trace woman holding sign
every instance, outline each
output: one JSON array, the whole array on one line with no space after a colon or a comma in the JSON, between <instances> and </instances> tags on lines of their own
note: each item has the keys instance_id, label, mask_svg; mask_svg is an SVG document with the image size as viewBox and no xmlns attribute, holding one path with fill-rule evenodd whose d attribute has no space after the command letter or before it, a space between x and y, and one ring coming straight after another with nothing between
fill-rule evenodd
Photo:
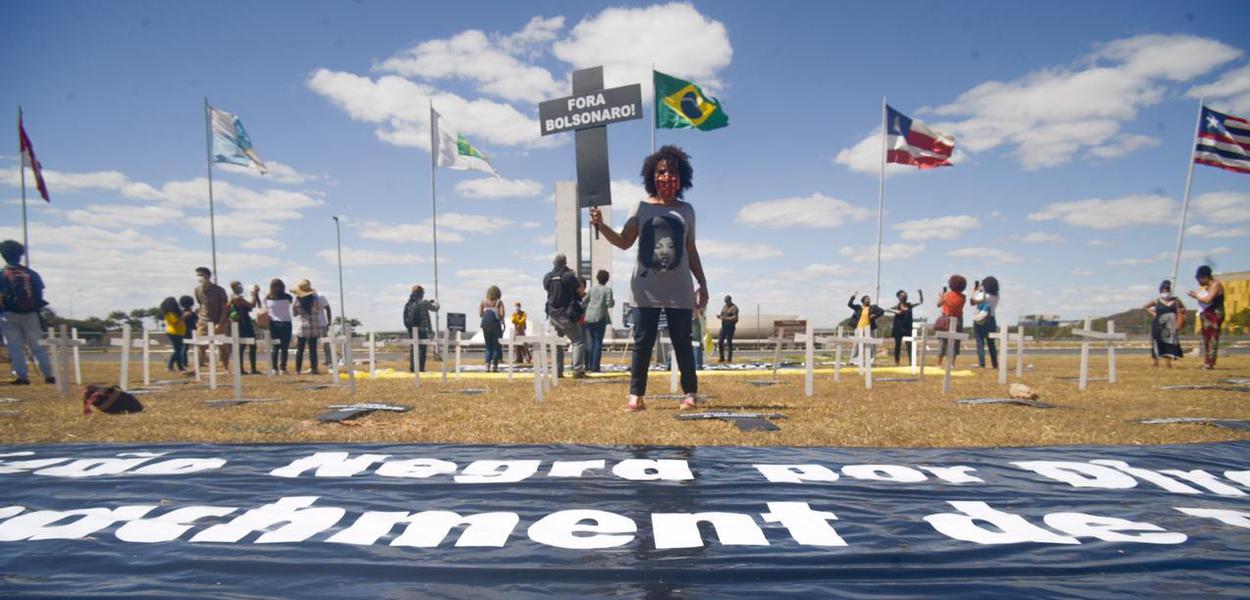
<instances>
[{"instance_id":1,"label":"woman holding sign","mask_svg":"<svg viewBox=\"0 0 1250 600\"><path fill-rule=\"evenodd\" d=\"M682 200L685 191L692 187L693 170L687 154L676 146L666 145L645 159L641 174L648 197L640 202L619 233L604 225L599 208L590 208L590 224L616 247L626 251L638 241L637 259L631 281L632 296L638 309L638 321L633 330L634 343L631 367L630 393L625 411L641 410L646 389L649 361L657 335L660 312L666 313L670 337L681 375L681 383L684 394L680 407L684 409L695 408L697 381L691 338L693 311L706 305L708 300L707 286L695 240L695 213L692 205Z\"/></svg>"}]
</instances>

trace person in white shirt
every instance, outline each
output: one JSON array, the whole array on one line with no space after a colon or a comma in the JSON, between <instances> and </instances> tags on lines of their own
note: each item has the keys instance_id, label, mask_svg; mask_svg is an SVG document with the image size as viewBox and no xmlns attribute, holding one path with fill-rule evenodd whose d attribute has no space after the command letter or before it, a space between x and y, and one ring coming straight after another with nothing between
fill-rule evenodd
<instances>
[{"instance_id":1,"label":"person in white shirt","mask_svg":"<svg viewBox=\"0 0 1250 600\"><path fill-rule=\"evenodd\" d=\"M273 278L270 283L269 292L264 301L264 307L269 316L269 331L272 338L276 343L272 346L271 361L271 368L273 372L287 374L288 354L293 331L292 314L292 296L286 292L285 284L281 279Z\"/></svg>"}]
</instances>

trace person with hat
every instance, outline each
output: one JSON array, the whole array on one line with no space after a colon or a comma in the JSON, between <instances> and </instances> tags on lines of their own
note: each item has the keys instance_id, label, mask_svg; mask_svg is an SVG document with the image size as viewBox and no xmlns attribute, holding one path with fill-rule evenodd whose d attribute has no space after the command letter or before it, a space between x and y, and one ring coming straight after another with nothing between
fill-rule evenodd
<instances>
[{"instance_id":1,"label":"person with hat","mask_svg":"<svg viewBox=\"0 0 1250 600\"><path fill-rule=\"evenodd\" d=\"M1224 291L1222 283L1213 277L1212 267L1203 264L1197 269L1196 279L1201 289L1195 291L1191 291L1187 294L1198 301L1199 307L1199 318L1204 352L1204 369L1214 369L1218 352L1220 330L1225 317L1224 302Z\"/></svg>"},{"instance_id":2,"label":"person with hat","mask_svg":"<svg viewBox=\"0 0 1250 600\"><path fill-rule=\"evenodd\" d=\"M303 279L291 291L297 300L292 307L294 315L300 318L295 365L297 374L302 371L303 358L306 346L309 353L311 374L319 374L317 349L318 339L326 335L332 318L330 305L326 298L313 289L308 279Z\"/></svg>"},{"instance_id":3,"label":"person with hat","mask_svg":"<svg viewBox=\"0 0 1250 600\"><path fill-rule=\"evenodd\" d=\"M196 333L200 336L206 336L210 334L225 334L228 330L228 297L225 290L214 282L211 270L206 267L198 267L195 271L198 283L194 291L194 298L197 305ZM230 349L229 345L220 345L218 349L222 366L229 372ZM201 345L197 351L197 359L202 367L207 365L207 347ZM213 326L213 331L209 331L208 327L211 322Z\"/></svg>"},{"instance_id":4,"label":"person with hat","mask_svg":"<svg viewBox=\"0 0 1250 600\"><path fill-rule=\"evenodd\" d=\"M406 332L411 335L412 330L416 328L418 339L423 340L432 338L434 330L430 313L431 311L438 312L440 307L437 299L424 299L424 287L414 284L411 289L411 294L404 308L403 319ZM415 373L419 367L421 372L425 371L427 352L427 346L421 345L414 356L410 349L410 371Z\"/></svg>"}]
</instances>

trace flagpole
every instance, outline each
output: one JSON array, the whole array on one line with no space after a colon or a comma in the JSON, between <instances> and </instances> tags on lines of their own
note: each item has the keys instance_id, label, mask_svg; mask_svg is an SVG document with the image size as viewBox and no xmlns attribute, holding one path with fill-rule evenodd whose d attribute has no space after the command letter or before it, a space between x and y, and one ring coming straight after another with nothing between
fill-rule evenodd
<instances>
[{"instance_id":1,"label":"flagpole","mask_svg":"<svg viewBox=\"0 0 1250 600\"><path fill-rule=\"evenodd\" d=\"M873 301L880 303L880 285L883 227L884 184L887 155L888 123L886 97L883 96L882 104L881 163L879 182L878 207L877 245L876 258L876 271Z\"/></svg>"},{"instance_id":2,"label":"flagpole","mask_svg":"<svg viewBox=\"0 0 1250 600\"><path fill-rule=\"evenodd\" d=\"M433 256L434 290L434 298L437 302L439 295L437 228L436 182L438 142L437 115L430 99L431 141L431 193ZM435 311L436 327L436 334L441 331L441 311ZM444 363L447 357L443 357Z\"/></svg>"},{"instance_id":3,"label":"flagpole","mask_svg":"<svg viewBox=\"0 0 1250 600\"><path fill-rule=\"evenodd\" d=\"M212 162L211 137L212 133L211 126L211 116L210 105L204 96L204 110L206 130L206 152L208 187L208 194L210 214L210 235L212 258L212 279L215 284L218 279L218 270L215 237L215 217L213 193Z\"/></svg>"},{"instance_id":4,"label":"flagpole","mask_svg":"<svg viewBox=\"0 0 1250 600\"><path fill-rule=\"evenodd\" d=\"M655 80L655 66L652 62L651 68L652 72L653 90L653 114L651 120L651 150L653 155L656 150L656 123L658 119L658 105L655 99L655 88L654 84Z\"/></svg>"},{"instance_id":5,"label":"flagpole","mask_svg":"<svg viewBox=\"0 0 1250 600\"><path fill-rule=\"evenodd\" d=\"M27 213L25 178L26 165L23 159L25 157L21 139L22 123L23 112L19 104L19 166L21 182L21 195L22 217L24 256L24 265L29 269L29 258L30 254L28 236Z\"/></svg>"},{"instance_id":6,"label":"flagpole","mask_svg":"<svg viewBox=\"0 0 1250 600\"><path fill-rule=\"evenodd\" d=\"M1200 98L1198 111L1197 124L1194 137L1191 144L1191 154L1189 160L1188 170L1184 194L1173 268L1171 272L1171 281L1174 289L1176 289L1183 242L1194 166L1194 157L1198 132L1201 128L1201 120L1204 98Z\"/></svg>"}]
</instances>

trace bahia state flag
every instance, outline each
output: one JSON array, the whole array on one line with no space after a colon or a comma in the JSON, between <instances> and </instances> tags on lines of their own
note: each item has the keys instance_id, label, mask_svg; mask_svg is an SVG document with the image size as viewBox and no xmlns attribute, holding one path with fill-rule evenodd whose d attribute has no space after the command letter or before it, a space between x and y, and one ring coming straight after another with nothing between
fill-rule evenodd
<instances>
[{"instance_id":1,"label":"bahia state flag","mask_svg":"<svg viewBox=\"0 0 1250 600\"><path fill-rule=\"evenodd\" d=\"M691 128L708 131L724 127L729 124L729 120L718 99L706 97L700 88L692 83L657 71L653 71L653 79L655 91L655 127L675 129L680 128Z\"/></svg>"},{"instance_id":2,"label":"bahia state flag","mask_svg":"<svg viewBox=\"0 0 1250 600\"><path fill-rule=\"evenodd\" d=\"M262 174L267 173L267 167L253 148L251 140L239 118L234 114L219 110L208 106L212 131L211 142L212 162L234 164L253 168Z\"/></svg>"},{"instance_id":3,"label":"bahia state flag","mask_svg":"<svg viewBox=\"0 0 1250 600\"><path fill-rule=\"evenodd\" d=\"M446 167L457 170L472 170L490 173L496 177L500 177L486 157L465 138L457 133L438 112L431 107L432 156L437 166Z\"/></svg>"},{"instance_id":4,"label":"bahia state flag","mask_svg":"<svg viewBox=\"0 0 1250 600\"><path fill-rule=\"evenodd\" d=\"M1243 118L1215 111L1203 106L1198 130L1193 162L1241 173L1250 173L1250 122Z\"/></svg>"},{"instance_id":5,"label":"bahia state flag","mask_svg":"<svg viewBox=\"0 0 1250 600\"><path fill-rule=\"evenodd\" d=\"M887 122L888 132L886 162L913 165L921 169L927 169L943 166L949 166L955 143L955 137L932 130L919 120L911 119L887 105Z\"/></svg>"}]
</instances>

